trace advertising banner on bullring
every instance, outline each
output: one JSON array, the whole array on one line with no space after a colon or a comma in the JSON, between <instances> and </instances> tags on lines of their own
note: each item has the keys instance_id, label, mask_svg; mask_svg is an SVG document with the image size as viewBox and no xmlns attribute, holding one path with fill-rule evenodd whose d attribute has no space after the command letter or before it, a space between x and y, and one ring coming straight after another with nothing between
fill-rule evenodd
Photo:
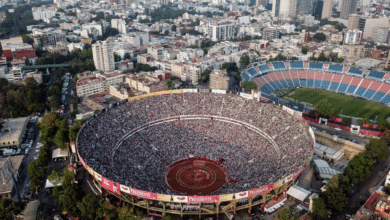
<instances>
[{"instance_id":1,"label":"advertising banner on bullring","mask_svg":"<svg viewBox=\"0 0 390 220\"><path fill-rule=\"evenodd\" d=\"M274 189L274 184L273 183L266 186L261 187L253 190L248 191L248 195L249 197L258 195L266 193Z\"/></svg>"},{"instance_id":2,"label":"advertising banner on bullring","mask_svg":"<svg viewBox=\"0 0 390 220\"><path fill-rule=\"evenodd\" d=\"M139 197L148 199L157 200L157 193L154 193L143 191L137 189L129 188L129 194Z\"/></svg>"},{"instance_id":3,"label":"advertising banner on bullring","mask_svg":"<svg viewBox=\"0 0 390 220\"><path fill-rule=\"evenodd\" d=\"M173 197L171 195L161 194L157 194L157 199L160 201L168 202L172 202L171 198Z\"/></svg>"},{"instance_id":4,"label":"advertising banner on bullring","mask_svg":"<svg viewBox=\"0 0 390 220\"><path fill-rule=\"evenodd\" d=\"M128 194L130 194L130 188L126 186L122 185L120 185L120 191L124 192Z\"/></svg>"},{"instance_id":5,"label":"advertising banner on bullring","mask_svg":"<svg viewBox=\"0 0 390 220\"><path fill-rule=\"evenodd\" d=\"M187 199L187 203L211 203L218 202L219 200L219 195L214 195L216 196L188 196Z\"/></svg>"},{"instance_id":6,"label":"advertising banner on bullring","mask_svg":"<svg viewBox=\"0 0 390 220\"><path fill-rule=\"evenodd\" d=\"M252 95L250 94L242 93L241 91L240 96L247 99L252 99Z\"/></svg>"},{"instance_id":7,"label":"advertising banner on bullring","mask_svg":"<svg viewBox=\"0 0 390 220\"><path fill-rule=\"evenodd\" d=\"M222 194L224 195L220 195L219 198L220 202L229 201L233 200L234 194Z\"/></svg>"},{"instance_id":8,"label":"advertising banner on bullring","mask_svg":"<svg viewBox=\"0 0 390 220\"><path fill-rule=\"evenodd\" d=\"M187 196L173 196L173 201L176 202L182 203L186 203L188 199L187 200Z\"/></svg>"},{"instance_id":9,"label":"advertising banner on bullring","mask_svg":"<svg viewBox=\"0 0 390 220\"><path fill-rule=\"evenodd\" d=\"M293 115L294 111L291 109L285 106L283 106L282 109L288 113L292 115Z\"/></svg>"},{"instance_id":10,"label":"advertising banner on bullring","mask_svg":"<svg viewBox=\"0 0 390 220\"><path fill-rule=\"evenodd\" d=\"M112 192L116 193L120 195L121 194L120 192L120 188L119 184L115 183L112 181L104 177L102 177L102 187Z\"/></svg>"},{"instance_id":11,"label":"advertising banner on bullring","mask_svg":"<svg viewBox=\"0 0 390 220\"><path fill-rule=\"evenodd\" d=\"M99 181L103 180L102 179L102 176L96 172L94 174L95 179Z\"/></svg>"},{"instance_id":12,"label":"advertising banner on bullring","mask_svg":"<svg viewBox=\"0 0 390 220\"><path fill-rule=\"evenodd\" d=\"M284 181L286 182L284 183L287 183L293 179L293 174L288 175L290 176L285 177Z\"/></svg>"},{"instance_id":13,"label":"advertising banner on bullring","mask_svg":"<svg viewBox=\"0 0 390 220\"><path fill-rule=\"evenodd\" d=\"M87 170L91 175L95 176L94 173L95 173L93 169L88 166L87 165Z\"/></svg>"},{"instance_id":14,"label":"advertising banner on bullring","mask_svg":"<svg viewBox=\"0 0 390 220\"><path fill-rule=\"evenodd\" d=\"M247 198L248 196L248 191L242 191L244 192L235 193L235 199Z\"/></svg>"}]
</instances>

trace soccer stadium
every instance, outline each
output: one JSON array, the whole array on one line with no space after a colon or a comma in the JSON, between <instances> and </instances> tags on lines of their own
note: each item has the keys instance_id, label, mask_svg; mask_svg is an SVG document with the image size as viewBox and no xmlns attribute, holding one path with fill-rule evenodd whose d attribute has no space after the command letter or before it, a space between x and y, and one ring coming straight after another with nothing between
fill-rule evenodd
<instances>
[{"instance_id":1,"label":"soccer stadium","mask_svg":"<svg viewBox=\"0 0 390 220\"><path fill-rule=\"evenodd\" d=\"M80 161L101 188L103 194L115 196L124 201L157 213L202 216L231 212L235 214L237 210L248 209L249 214L253 206L258 206L263 210L285 199L287 190L297 179L310 161L314 151L315 139L314 134L310 127L295 111L284 106L263 102L259 93L246 94L242 93L228 93L223 90L209 90L185 89L158 92L132 97L125 103L118 103L97 113L82 126L77 138L77 150Z\"/></svg>"},{"instance_id":2,"label":"soccer stadium","mask_svg":"<svg viewBox=\"0 0 390 220\"><path fill-rule=\"evenodd\" d=\"M314 104L319 102L322 98L326 97L335 109L345 115L360 118L368 118L372 120L383 119L390 117L390 73L377 71L361 70L357 68L334 63L318 62L286 61L287 62L258 63L254 63L248 66L245 70L241 72L241 76L244 81L253 81L261 92L261 96L266 97L274 102L295 107L301 114L304 119L314 122L319 123L326 121L328 126L338 127L345 130L350 130L356 132L378 136L382 136L384 130L374 120L373 128L368 124L341 125L342 118L336 118L332 117L328 119L314 118L310 118L308 114L312 109L306 107L302 102ZM276 97L281 94L284 96L286 89L297 88L292 95L287 94L287 99L280 98Z\"/></svg>"}]
</instances>

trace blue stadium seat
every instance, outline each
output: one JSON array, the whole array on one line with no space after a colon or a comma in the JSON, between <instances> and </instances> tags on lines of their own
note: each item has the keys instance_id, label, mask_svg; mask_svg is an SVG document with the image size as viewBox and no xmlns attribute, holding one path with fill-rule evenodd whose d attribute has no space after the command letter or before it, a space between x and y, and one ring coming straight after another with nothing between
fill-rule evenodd
<instances>
[{"instance_id":1,"label":"blue stadium seat","mask_svg":"<svg viewBox=\"0 0 390 220\"><path fill-rule=\"evenodd\" d=\"M344 93L345 93L349 85L347 84L341 83L337 91L335 92Z\"/></svg>"},{"instance_id":2,"label":"blue stadium seat","mask_svg":"<svg viewBox=\"0 0 390 220\"><path fill-rule=\"evenodd\" d=\"M314 70L322 70L323 68L323 63L321 62L310 62L309 65L309 69Z\"/></svg>"},{"instance_id":3,"label":"blue stadium seat","mask_svg":"<svg viewBox=\"0 0 390 220\"><path fill-rule=\"evenodd\" d=\"M348 72L349 73L355 75L361 76L362 75L362 71L355 67L350 67L350 68Z\"/></svg>"},{"instance_id":4,"label":"blue stadium seat","mask_svg":"<svg viewBox=\"0 0 390 220\"><path fill-rule=\"evenodd\" d=\"M343 65L337 64L330 64L329 67L328 71L331 72L342 73L343 67Z\"/></svg>"},{"instance_id":5,"label":"blue stadium seat","mask_svg":"<svg viewBox=\"0 0 390 220\"><path fill-rule=\"evenodd\" d=\"M364 92L363 97L367 98L365 99L370 99L376 92L376 91L368 89L367 89L365 93Z\"/></svg>"},{"instance_id":6,"label":"blue stadium seat","mask_svg":"<svg viewBox=\"0 0 390 220\"><path fill-rule=\"evenodd\" d=\"M377 79L382 80L386 73L384 72L375 71L371 71L367 76L367 78Z\"/></svg>"},{"instance_id":7,"label":"blue stadium seat","mask_svg":"<svg viewBox=\"0 0 390 220\"><path fill-rule=\"evenodd\" d=\"M301 87L307 87L307 80L305 79L300 79L300 83Z\"/></svg>"},{"instance_id":8,"label":"blue stadium seat","mask_svg":"<svg viewBox=\"0 0 390 220\"><path fill-rule=\"evenodd\" d=\"M257 71L253 68L249 68L251 69L247 69L247 72L252 76L253 76L257 74Z\"/></svg>"},{"instance_id":9,"label":"blue stadium seat","mask_svg":"<svg viewBox=\"0 0 390 220\"><path fill-rule=\"evenodd\" d=\"M275 71L286 70L288 69L286 68L284 62L274 62L271 64L273 64Z\"/></svg>"},{"instance_id":10,"label":"blue stadium seat","mask_svg":"<svg viewBox=\"0 0 390 220\"><path fill-rule=\"evenodd\" d=\"M284 88L280 81L281 80L277 80L273 82L278 86L279 90L280 89Z\"/></svg>"},{"instance_id":11,"label":"blue stadium seat","mask_svg":"<svg viewBox=\"0 0 390 220\"><path fill-rule=\"evenodd\" d=\"M336 92L336 91L338 88L340 84L336 82L331 82L329 89L330 90Z\"/></svg>"},{"instance_id":12,"label":"blue stadium seat","mask_svg":"<svg viewBox=\"0 0 390 220\"><path fill-rule=\"evenodd\" d=\"M286 79L286 81L289 86L289 88L294 88L295 86L292 80L290 79Z\"/></svg>"},{"instance_id":13,"label":"blue stadium seat","mask_svg":"<svg viewBox=\"0 0 390 220\"><path fill-rule=\"evenodd\" d=\"M368 89L360 87L356 90L355 94L361 96L363 96L364 92Z\"/></svg>"},{"instance_id":14,"label":"blue stadium seat","mask_svg":"<svg viewBox=\"0 0 390 220\"><path fill-rule=\"evenodd\" d=\"M262 74L269 72L270 72L270 70L267 64L263 65L257 67L260 69L261 73L264 73Z\"/></svg>"},{"instance_id":15,"label":"blue stadium seat","mask_svg":"<svg viewBox=\"0 0 390 220\"><path fill-rule=\"evenodd\" d=\"M303 62L301 61L293 61L291 62L290 63L290 68L293 69L303 69Z\"/></svg>"},{"instance_id":16,"label":"blue stadium seat","mask_svg":"<svg viewBox=\"0 0 390 220\"><path fill-rule=\"evenodd\" d=\"M349 86L347 90L347 93L354 93L356 89L356 86L350 85Z\"/></svg>"},{"instance_id":17,"label":"blue stadium seat","mask_svg":"<svg viewBox=\"0 0 390 220\"><path fill-rule=\"evenodd\" d=\"M320 88L326 90L329 88L330 82L331 81L325 81L325 79L322 83Z\"/></svg>"},{"instance_id":18,"label":"blue stadium seat","mask_svg":"<svg viewBox=\"0 0 390 220\"><path fill-rule=\"evenodd\" d=\"M315 80L314 85L315 88L320 88L322 80Z\"/></svg>"},{"instance_id":19,"label":"blue stadium seat","mask_svg":"<svg viewBox=\"0 0 390 220\"><path fill-rule=\"evenodd\" d=\"M386 95L380 102L383 104L386 104L390 102L390 95Z\"/></svg>"},{"instance_id":20,"label":"blue stadium seat","mask_svg":"<svg viewBox=\"0 0 390 220\"><path fill-rule=\"evenodd\" d=\"M260 90L265 93L270 94L272 93L272 90L269 89L267 84L265 85L263 85Z\"/></svg>"},{"instance_id":21,"label":"blue stadium seat","mask_svg":"<svg viewBox=\"0 0 390 220\"><path fill-rule=\"evenodd\" d=\"M312 79L307 79L307 87L308 87L312 88L314 84L314 80Z\"/></svg>"},{"instance_id":22,"label":"blue stadium seat","mask_svg":"<svg viewBox=\"0 0 390 220\"><path fill-rule=\"evenodd\" d=\"M386 95L383 93L378 91L372 98L372 100L379 102L381 101L381 99Z\"/></svg>"},{"instance_id":23,"label":"blue stadium seat","mask_svg":"<svg viewBox=\"0 0 390 220\"><path fill-rule=\"evenodd\" d=\"M298 79L292 79L293 82L295 87L300 87L301 86Z\"/></svg>"},{"instance_id":24,"label":"blue stadium seat","mask_svg":"<svg viewBox=\"0 0 390 220\"><path fill-rule=\"evenodd\" d=\"M247 75L244 71L241 73L241 77L246 81L249 81L249 76L247 76Z\"/></svg>"},{"instance_id":25,"label":"blue stadium seat","mask_svg":"<svg viewBox=\"0 0 390 220\"><path fill-rule=\"evenodd\" d=\"M289 87L285 80L280 80L279 82L282 84L283 88L288 88Z\"/></svg>"},{"instance_id":26,"label":"blue stadium seat","mask_svg":"<svg viewBox=\"0 0 390 220\"><path fill-rule=\"evenodd\" d=\"M275 82L269 82L269 84L273 89L274 90L279 90L280 89Z\"/></svg>"}]
</instances>

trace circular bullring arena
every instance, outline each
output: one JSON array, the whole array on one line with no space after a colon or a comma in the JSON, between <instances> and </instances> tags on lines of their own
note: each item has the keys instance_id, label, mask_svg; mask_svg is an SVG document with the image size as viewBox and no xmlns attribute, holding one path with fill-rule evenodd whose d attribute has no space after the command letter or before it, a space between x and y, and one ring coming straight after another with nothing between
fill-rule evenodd
<instances>
[{"instance_id":1,"label":"circular bullring arena","mask_svg":"<svg viewBox=\"0 0 390 220\"><path fill-rule=\"evenodd\" d=\"M129 98L128 102L104 109L94 116L84 124L78 135L77 146L80 161L101 187L103 194L111 194L127 202L154 212L187 215L209 215L245 209L249 209L258 204L264 210L270 200L275 201L285 197L287 188L292 185L303 171L313 155L315 140L310 126L290 109L272 104L261 102L260 94L234 94L219 90L207 90L187 89L157 92Z\"/></svg>"}]
</instances>

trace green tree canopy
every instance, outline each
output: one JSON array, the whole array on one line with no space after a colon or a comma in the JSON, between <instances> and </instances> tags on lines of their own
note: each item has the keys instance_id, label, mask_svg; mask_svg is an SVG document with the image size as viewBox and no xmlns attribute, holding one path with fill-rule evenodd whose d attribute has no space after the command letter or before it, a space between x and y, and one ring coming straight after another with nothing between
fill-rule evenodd
<instances>
[{"instance_id":1,"label":"green tree canopy","mask_svg":"<svg viewBox=\"0 0 390 220\"><path fill-rule=\"evenodd\" d=\"M14 219L14 217L20 213L23 210L24 206L23 202L16 202L10 199L0 199L0 218L5 219Z\"/></svg>"},{"instance_id":2,"label":"green tree canopy","mask_svg":"<svg viewBox=\"0 0 390 220\"><path fill-rule=\"evenodd\" d=\"M323 99L315 106L315 110L322 116L329 117L333 116L337 116L337 112L332 108L332 106L327 99Z\"/></svg>"},{"instance_id":3,"label":"green tree canopy","mask_svg":"<svg viewBox=\"0 0 390 220\"><path fill-rule=\"evenodd\" d=\"M322 33L317 33L313 36L313 40L314 39L317 41L326 41L326 35Z\"/></svg>"},{"instance_id":4,"label":"green tree canopy","mask_svg":"<svg viewBox=\"0 0 390 220\"><path fill-rule=\"evenodd\" d=\"M82 219L89 220L93 220L104 219L103 212L104 214L103 206L104 208L104 201L98 196L92 193L90 193L82 199L82 201L78 203L78 207L79 207Z\"/></svg>"},{"instance_id":5,"label":"green tree canopy","mask_svg":"<svg viewBox=\"0 0 390 220\"><path fill-rule=\"evenodd\" d=\"M199 84L207 84L209 80L210 76L210 75L212 71L211 69L209 69L205 70L205 71L201 73L200 79L198 81Z\"/></svg>"},{"instance_id":6,"label":"green tree canopy","mask_svg":"<svg viewBox=\"0 0 390 220\"><path fill-rule=\"evenodd\" d=\"M386 129L383 134L382 139L385 140L389 145L390 141L390 129Z\"/></svg>"},{"instance_id":7,"label":"green tree canopy","mask_svg":"<svg viewBox=\"0 0 390 220\"><path fill-rule=\"evenodd\" d=\"M303 54L307 54L307 53L309 50L309 46L303 46L301 50L301 51Z\"/></svg>"},{"instance_id":8,"label":"green tree canopy","mask_svg":"<svg viewBox=\"0 0 390 220\"><path fill-rule=\"evenodd\" d=\"M388 150L386 141L381 139L371 139L369 143L367 144L366 144L365 148L368 154L370 154L372 158L382 161L386 161L388 157Z\"/></svg>"},{"instance_id":9,"label":"green tree canopy","mask_svg":"<svg viewBox=\"0 0 390 220\"><path fill-rule=\"evenodd\" d=\"M226 69L227 73L229 74L233 72L237 72L238 70L238 68L235 62L227 62L222 65L222 69Z\"/></svg>"},{"instance_id":10,"label":"green tree canopy","mask_svg":"<svg viewBox=\"0 0 390 220\"><path fill-rule=\"evenodd\" d=\"M287 207L285 207L283 208L278 210L276 214L276 219L281 220L293 220L293 218L290 211Z\"/></svg>"},{"instance_id":11,"label":"green tree canopy","mask_svg":"<svg viewBox=\"0 0 390 220\"><path fill-rule=\"evenodd\" d=\"M248 65L249 65L250 61L250 59L248 55L243 55L240 59L239 64L240 62L241 67L244 68Z\"/></svg>"},{"instance_id":12,"label":"green tree canopy","mask_svg":"<svg viewBox=\"0 0 390 220\"><path fill-rule=\"evenodd\" d=\"M250 81L250 82L248 81L246 82L244 82L242 86L242 88L246 89L247 91L256 90L257 90L257 86L254 82Z\"/></svg>"},{"instance_id":13,"label":"green tree canopy","mask_svg":"<svg viewBox=\"0 0 390 220\"><path fill-rule=\"evenodd\" d=\"M329 187L326 191L320 194L320 197L324 198L324 200L328 208L332 210L334 212L340 212L344 210L348 203L349 199L348 193L343 189L340 187L335 187L337 188L331 187Z\"/></svg>"},{"instance_id":14,"label":"green tree canopy","mask_svg":"<svg viewBox=\"0 0 390 220\"><path fill-rule=\"evenodd\" d=\"M356 184L362 181L368 177L373 170L374 169L372 157L368 154L363 152L354 156L349 162L344 172L344 173L351 181L351 183Z\"/></svg>"},{"instance_id":15,"label":"green tree canopy","mask_svg":"<svg viewBox=\"0 0 390 220\"><path fill-rule=\"evenodd\" d=\"M313 201L313 205L312 207L314 214L322 218L324 218L328 217L328 210L326 206L325 202L323 198L319 197L320 198L314 198Z\"/></svg>"},{"instance_id":16,"label":"green tree canopy","mask_svg":"<svg viewBox=\"0 0 390 220\"><path fill-rule=\"evenodd\" d=\"M27 173L30 178L33 179L38 180L42 179L43 175L46 173L47 167L39 160L35 160L31 162L28 165L27 169L28 173Z\"/></svg>"},{"instance_id":17,"label":"green tree canopy","mask_svg":"<svg viewBox=\"0 0 390 220\"><path fill-rule=\"evenodd\" d=\"M118 211L118 218L119 220L123 220L134 219L135 215L133 210L129 205L125 204L123 206L117 209Z\"/></svg>"},{"instance_id":18,"label":"green tree canopy","mask_svg":"<svg viewBox=\"0 0 390 220\"><path fill-rule=\"evenodd\" d=\"M169 90L175 89L174 88L174 84L171 79L169 79L166 81L166 85L168 89Z\"/></svg>"}]
</instances>

